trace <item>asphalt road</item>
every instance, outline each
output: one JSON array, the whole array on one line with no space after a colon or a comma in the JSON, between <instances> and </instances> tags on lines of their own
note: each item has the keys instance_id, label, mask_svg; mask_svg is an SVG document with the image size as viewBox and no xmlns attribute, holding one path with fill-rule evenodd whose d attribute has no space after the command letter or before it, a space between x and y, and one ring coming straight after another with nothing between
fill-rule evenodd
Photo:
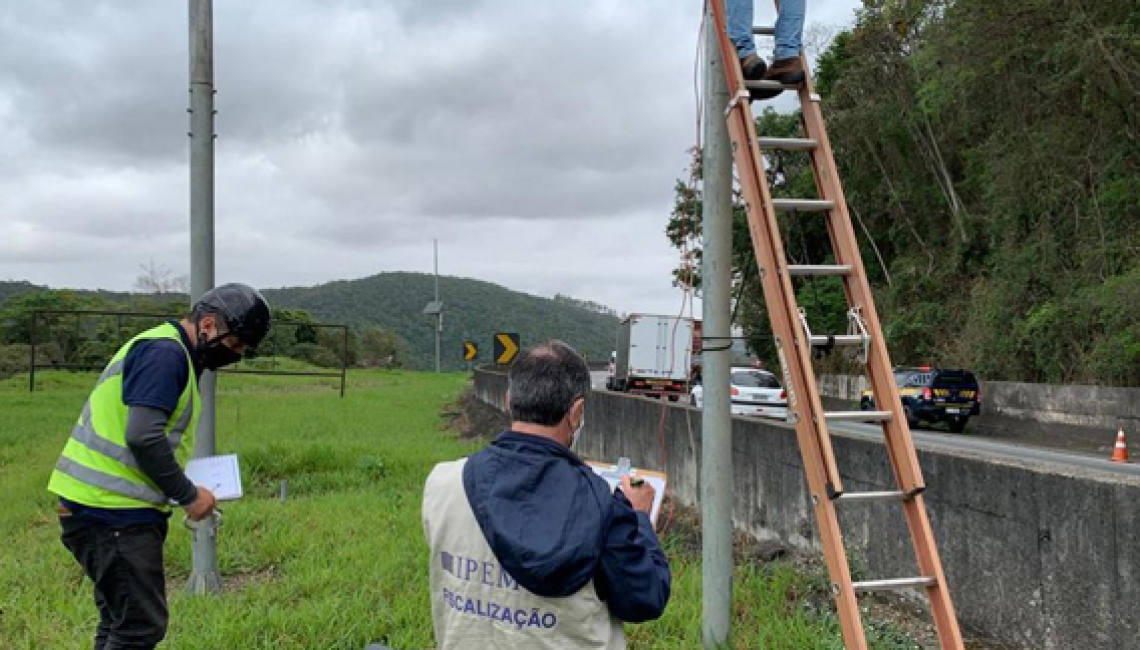
<instances>
[{"instance_id":1,"label":"asphalt road","mask_svg":"<svg viewBox=\"0 0 1140 650\"><path fill-rule=\"evenodd\" d=\"M1006 442L965 434L954 434L935 431L917 430L911 433L918 448L935 447L974 454L980 457L1024 465L1049 464L1055 469L1078 471L1098 471L1113 474L1140 477L1140 464L1116 463L1109 461L1106 456L1047 449L1026 444ZM882 434L879 425L847 422L830 423L831 431L870 441L882 441ZM607 371L591 371L593 390L605 390Z\"/></svg>"},{"instance_id":2,"label":"asphalt road","mask_svg":"<svg viewBox=\"0 0 1140 650\"><path fill-rule=\"evenodd\" d=\"M969 435L918 430L911 433L918 448L935 447L972 453L984 458L1025 465L1049 464L1057 468L1073 470L1091 470L1140 477L1140 465L1125 463L1114 463L1103 457L1084 454L1050 450L1036 447L975 437ZM831 430L853 437L871 441L882 441L882 435L880 425L843 422L830 424Z\"/></svg>"}]
</instances>

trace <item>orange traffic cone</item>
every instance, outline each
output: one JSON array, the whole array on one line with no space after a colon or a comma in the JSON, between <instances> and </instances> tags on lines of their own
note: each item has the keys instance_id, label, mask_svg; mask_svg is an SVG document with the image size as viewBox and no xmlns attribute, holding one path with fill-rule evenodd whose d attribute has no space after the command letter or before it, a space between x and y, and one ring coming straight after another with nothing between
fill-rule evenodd
<instances>
[{"instance_id":1,"label":"orange traffic cone","mask_svg":"<svg viewBox=\"0 0 1140 650\"><path fill-rule=\"evenodd\" d=\"M1111 461L1116 462L1129 462L1129 453L1125 436L1122 425L1118 429L1118 433Z\"/></svg>"}]
</instances>

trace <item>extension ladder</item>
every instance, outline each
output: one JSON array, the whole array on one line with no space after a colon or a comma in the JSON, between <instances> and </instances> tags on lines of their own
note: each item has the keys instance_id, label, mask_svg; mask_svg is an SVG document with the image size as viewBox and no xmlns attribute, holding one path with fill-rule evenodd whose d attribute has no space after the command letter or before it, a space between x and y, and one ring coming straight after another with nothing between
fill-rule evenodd
<instances>
[{"instance_id":1,"label":"extension ladder","mask_svg":"<svg viewBox=\"0 0 1140 650\"><path fill-rule=\"evenodd\" d=\"M962 649L963 643L923 499L924 482L907 421L904 415L884 339L820 109L809 75L799 88L770 81L744 81L736 51L726 34L726 17L721 0L711 2L730 101L725 114L765 300L788 393L789 418L793 419L846 648L868 648L856 598L857 592L922 588L927 596L942 648ZM901 502L917 561L920 576L855 582L852 578L837 517L837 507L879 501ZM896 481L896 491L845 492L827 424L838 421L871 421L880 423ZM814 347L852 346L858 348L875 397L877 411L824 412L811 358ZM823 276L842 277L849 308L849 329L846 335L813 335L803 311L797 307L792 278ZM776 213L821 214L826 220L836 263L828 265L788 265ZM780 89L798 92L805 138L759 138L751 109L750 89ZM809 155L817 190L817 199L772 199L764 167L763 150L793 150ZM755 34L772 34L771 28L756 28Z\"/></svg>"}]
</instances>

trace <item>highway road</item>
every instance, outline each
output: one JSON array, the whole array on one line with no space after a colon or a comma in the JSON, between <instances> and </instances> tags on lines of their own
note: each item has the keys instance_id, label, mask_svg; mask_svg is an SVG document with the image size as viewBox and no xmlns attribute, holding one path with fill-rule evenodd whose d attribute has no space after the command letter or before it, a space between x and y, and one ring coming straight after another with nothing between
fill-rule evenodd
<instances>
[{"instance_id":1,"label":"highway road","mask_svg":"<svg viewBox=\"0 0 1140 650\"><path fill-rule=\"evenodd\" d=\"M980 457L1024 465L1043 463L1075 472L1092 470L1119 475L1140 477L1140 464L1113 463L1104 456L1049 449L1021 443L1014 443L968 434L955 434L937 431L917 430L911 432L918 449L937 447L959 452L971 453ZM882 441L882 434L879 425L847 422L838 422L830 425L833 432L869 441ZM605 390L607 371L591 371L593 390Z\"/></svg>"},{"instance_id":2,"label":"highway road","mask_svg":"<svg viewBox=\"0 0 1140 650\"><path fill-rule=\"evenodd\" d=\"M956 434L933 431L916 430L911 432L917 448L936 447L976 454L980 457L1024 465L1043 463L1072 470L1092 470L1140 477L1140 465L1125 463L1114 463L1103 457L1054 450L978 437L967 434ZM831 431L870 441L883 441L880 425L845 422L830 424Z\"/></svg>"}]
</instances>

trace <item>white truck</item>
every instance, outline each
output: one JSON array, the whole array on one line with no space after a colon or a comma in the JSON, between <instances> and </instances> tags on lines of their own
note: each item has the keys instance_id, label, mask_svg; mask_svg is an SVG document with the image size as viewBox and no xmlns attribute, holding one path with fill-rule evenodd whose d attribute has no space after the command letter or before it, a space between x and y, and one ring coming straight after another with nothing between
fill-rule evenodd
<instances>
[{"instance_id":1,"label":"white truck","mask_svg":"<svg viewBox=\"0 0 1140 650\"><path fill-rule=\"evenodd\" d=\"M673 401L687 396L690 370L692 361L693 320L689 318L646 314L629 314L619 325L617 345L613 361L613 374L607 381L607 388L611 390L669 398Z\"/></svg>"}]
</instances>

